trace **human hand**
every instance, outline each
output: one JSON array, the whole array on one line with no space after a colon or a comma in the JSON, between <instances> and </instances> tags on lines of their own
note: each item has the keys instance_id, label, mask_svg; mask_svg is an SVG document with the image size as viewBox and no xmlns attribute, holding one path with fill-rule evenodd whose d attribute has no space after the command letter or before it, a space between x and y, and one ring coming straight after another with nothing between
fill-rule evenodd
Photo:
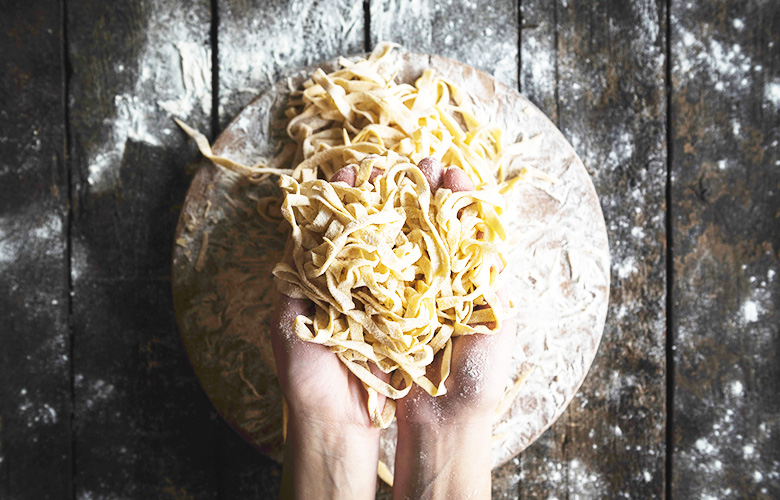
<instances>
[{"instance_id":1,"label":"human hand","mask_svg":"<svg viewBox=\"0 0 780 500\"><path fill-rule=\"evenodd\" d=\"M347 499L374 498L376 485L379 448L379 429L373 427L367 411L367 393L362 383L327 346L302 341L293 331L293 322L298 315L313 316L313 304L308 300L291 298L277 293L277 299L271 322L271 338L278 378L288 407L287 435L280 498L343 498ZM380 410L384 401L384 396L379 395ZM333 182L346 180L335 176Z\"/></svg>"},{"instance_id":2,"label":"human hand","mask_svg":"<svg viewBox=\"0 0 780 500\"><path fill-rule=\"evenodd\" d=\"M432 397L420 386L414 385L406 397L397 401L396 414L398 427L393 498L478 498L489 499L491 494L491 443L493 414L504 394L504 388L509 372L515 338L515 326L513 321L504 321L498 333L491 335L475 334L452 339L451 373L445 382L446 394ZM469 178L461 170L449 168L442 177L442 187L456 191L474 190ZM441 354L427 370L429 378L440 372ZM509 303L502 289L496 293L505 305Z\"/></svg>"}]
</instances>

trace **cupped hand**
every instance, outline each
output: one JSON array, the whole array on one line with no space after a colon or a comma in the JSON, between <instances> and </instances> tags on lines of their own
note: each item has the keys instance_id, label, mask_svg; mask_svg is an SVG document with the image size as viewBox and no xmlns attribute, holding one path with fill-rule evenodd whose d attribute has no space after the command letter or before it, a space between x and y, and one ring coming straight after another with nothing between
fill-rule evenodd
<instances>
[{"instance_id":1,"label":"cupped hand","mask_svg":"<svg viewBox=\"0 0 780 500\"><path fill-rule=\"evenodd\" d=\"M349 371L346 367L328 347L304 341L297 337L293 330L293 322L298 315L311 317L313 313L313 304L309 300L292 298L279 294L276 307L272 316L272 343L277 369L278 378L289 409L296 417L329 425L338 425L345 424L368 428L372 426L366 408L366 392L361 381Z\"/></svg>"},{"instance_id":2,"label":"cupped hand","mask_svg":"<svg viewBox=\"0 0 780 500\"><path fill-rule=\"evenodd\" d=\"M397 402L396 416L400 426L407 423L444 425L450 423L460 423L473 418L490 421L496 408L501 400L509 373L515 337L515 323L510 320L504 320L498 333L492 335L478 334L457 337L452 340L451 372L445 383L446 393L435 397L430 395L421 387L415 384L407 396ZM475 189L468 176L458 168L451 167L441 174L441 187L454 191L467 191ZM428 378L435 381L440 369L442 352L427 369ZM423 168L426 177L435 176L435 165L427 165L429 173ZM504 290L499 290L497 294L505 306L509 305Z\"/></svg>"}]
</instances>

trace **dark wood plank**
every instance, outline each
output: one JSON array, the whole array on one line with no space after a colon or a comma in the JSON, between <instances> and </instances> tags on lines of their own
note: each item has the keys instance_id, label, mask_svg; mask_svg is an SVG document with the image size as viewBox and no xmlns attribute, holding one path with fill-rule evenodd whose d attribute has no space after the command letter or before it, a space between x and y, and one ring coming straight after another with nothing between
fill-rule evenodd
<instances>
[{"instance_id":1,"label":"dark wood plank","mask_svg":"<svg viewBox=\"0 0 780 500\"><path fill-rule=\"evenodd\" d=\"M185 161L196 159L195 149L171 121L171 113L207 130L212 105L209 1L159 0L116 4L90 0L68 1L69 58L73 70L69 96L74 205L72 267L75 395L75 467L76 497L83 498L121 497L126 498L213 498L217 497L215 416L186 359L174 320L170 288L171 253L175 225L188 182Z\"/></svg>"},{"instance_id":2,"label":"dark wood plank","mask_svg":"<svg viewBox=\"0 0 780 500\"><path fill-rule=\"evenodd\" d=\"M558 126L558 93L557 6L556 2L531 0L521 2L520 35L520 91L542 110ZM567 498L566 454L567 428L570 413L568 409L536 442L522 453L518 469L521 471L521 480L517 486L517 496L521 498Z\"/></svg>"},{"instance_id":3,"label":"dark wood plank","mask_svg":"<svg viewBox=\"0 0 780 500\"><path fill-rule=\"evenodd\" d=\"M486 2L436 2L429 0L419 2L410 0L371 0L370 5L370 39L373 46L380 41L392 41L400 44L408 50L425 53L432 53L455 59L487 72L510 87L517 88L518 76L518 0L493 0Z\"/></svg>"},{"instance_id":4,"label":"dark wood plank","mask_svg":"<svg viewBox=\"0 0 780 500\"><path fill-rule=\"evenodd\" d=\"M488 2L445 2L398 0L371 0L370 5L370 38L372 46L381 41L391 41L401 44L405 49L416 52L437 54L460 61L487 72L510 87L518 88L518 62L519 6L516 0L496 0ZM520 478L518 460L512 460L494 473L492 498L515 498Z\"/></svg>"},{"instance_id":5,"label":"dark wood plank","mask_svg":"<svg viewBox=\"0 0 780 500\"><path fill-rule=\"evenodd\" d=\"M247 104L256 96L269 88L285 71L306 66L343 55L355 54L364 51L364 12L362 3L345 0L331 0L316 2L297 2L290 0L251 0L233 1L219 0L218 4L219 26L218 35L220 123L222 128Z\"/></svg>"},{"instance_id":6,"label":"dark wood plank","mask_svg":"<svg viewBox=\"0 0 780 500\"><path fill-rule=\"evenodd\" d=\"M343 55L355 54L364 51L364 12L362 3L343 0L334 0L304 4L287 0L246 0L242 1L218 1L218 14L219 122L222 128L248 103L278 80L285 72ZM223 428L219 435L219 460L218 469L220 497L233 499L250 498L273 498L277 496L281 469L279 465L254 450L234 432Z\"/></svg>"},{"instance_id":7,"label":"dark wood plank","mask_svg":"<svg viewBox=\"0 0 780 500\"><path fill-rule=\"evenodd\" d=\"M673 249L675 284L672 316L675 349L673 491L674 498L780 498L780 355L780 292L777 275L780 270L780 227L778 223L780 197L780 6L777 2L672 2L672 99Z\"/></svg>"},{"instance_id":8,"label":"dark wood plank","mask_svg":"<svg viewBox=\"0 0 780 500\"><path fill-rule=\"evenodd\" d=\"M666 422L665 345L665 189L667 168L665 66L666 43L665 2L658 0L643 0L628 2L615 1L599 3L558 2L558 103L560 128L581 155L599 193L609 234L612 262L612 288L607 325L597 357L582 388L569 409L565 443L567 495L585 498L663 498L665 482L665 426Z\"/></svg>"},{"instance_id":9,"label":"dark wood plank","mask_svg":"<svg viewBox=\"0 0 780 500\"><path fill-rule=\"evenodd\" d=\"M0 498L61 498L71 492L70 369L68 317L67 218L67 178L64 161L65 118L62 85L63 80L61 14L59 1L35 0L30 2L2 2L0 21L0 72L0 117L3 123L0 137L0 382Z\"/></svg>"}]
</instances>

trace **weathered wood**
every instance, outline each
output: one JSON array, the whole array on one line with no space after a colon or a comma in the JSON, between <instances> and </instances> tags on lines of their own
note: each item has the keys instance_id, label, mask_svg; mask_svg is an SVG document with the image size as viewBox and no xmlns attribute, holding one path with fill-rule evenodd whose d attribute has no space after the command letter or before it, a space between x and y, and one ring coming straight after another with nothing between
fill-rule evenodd
<instances>
[{"instance_id":1,"label":"weathered wood","mask_svg":"<svg viewBox=\"0 0 780 500\"><path fill-rule=\"evenodd\" d=\"M403 45L407 50L424 53L432 53L451 58L485 71L512 88L517 88L518 74L518 0L494 0L487 2L436 2L429 0L420 2L408 0L371 0L370 5L370 38L372 46L381 41L391 41Z\"/></svg>"},{"instance_id":2,"label":"weathered wood","mask_svg":"<svg viewBox=\"0 0 780 500\"><path fill-rule=\"evenodd\" d=\"M557 29L557 82L528 82L528 89L557 88L558 125L584 160L599 193L610 236L613 278L608 322L596 360L585 383L550 438L549 447L538 448L524 457L523 471L530 488L528 499L540 494L543 487L552 489L548 494L586 498L660 498L664 495L665 419L665 228L664 209L666 169L666 112L664 87L665 11L663 2L642 1L601 3L559 2L553 14ZM541 34L546 43L534 43L535 38L527 38L529 57L533 57L531 43L541 48L536 60L530 64L531 81L537 64L554 58L545 50L551 35ZM541 104L552 107L550 94L538 96ZM554 73L548 66L539 75ZM563 469L558 471L558 462L564 458ZM523 16L532 17L525 7Z\"/></svg>"},{"instance_id":3,"label":"weathered wood","mask_svg":"<svg viewBox=\"0 0 780 500\"><path fill-rule=\"evenodd\" d=\"M292 0L244 0L240 2L221 0L217 2L219 19L218 36L219 114L221 129L252 99L272 86L283 72L292 68L302 67L343 55L350 55L364 51L364 12L362 3L346 0L334 0L319 2L300 2Z\"/></svg>"},{"instance_id":4,"label":"weathered wood","mask_svg":"<svg viewBox=\"0 0 780 500\"><path fill-rule=\"evenodd\" d=\"M67 224L67 176L64 163L65 118L62 85L63 80L61 14L59 1L36 0L29 2L4 2L0 19L0 117L3 123L0 135L0 498L61 498L71 492L70 373L66 240Z\"/></svg>"},{"instance_id":5,"label":"weathered wood","mask_svg":"<svg viewBox=\"0 0 780 500\"><path fill-rule=\"evenodd\" d=\"M126 497L130 498L216 497L216 429L211 409L186 360L172 313L170 286L172 235L188 180L185 174L186 158L195 158L194 149L171 121L172 114L206 130L212 105L209 2L155 0L119 4L87 0L68 1L69 57L73 72L69 96L74 205L72 275L73 279L75 491L78 498Z\"/></svg>"},{"instance_id":6,"label":"weathered wood","mask_svg":"<svg viewBox=\"0 0 780 500\"><path fill-rule=\"evenodd\" d=\"M273 85L283 72L340 56L364 51L364 13L362 3L343 0L313 3L304 3L287 0L251 0L240 2L218 1L218 20L219 124L222 129L250 101ZM238 435L222 432L220 436L219 475L221 492L230 492L223 498L245 498L272 497L277 495L281 468L276 463L256 452L251 452L244 443L237 442Z\"/></svg>"},{"instance_id":7,"label":"weathered wood","mask_svg":"<svg viewBox=\"0 0 780 500\"><path fill-rule=\"evenodd\" d=\"M261 454L231 428L227 422L220 420L218 451L220 481L218 498L229 500L272 498L277 498L281 479L281 466L271 459Z\"/></svg>"},{"instance_id":8,"label":"weathered wood","mask_svg":"<svg viewBox=\"0 0 780 500\"><path fill-rule=\"evenodd\" d=\"M519 36L520 48L520 71L519 75L520 91L539 107L554 123L558 126L557 77L558 53L557 48L557 2L535 1L521 1ZM567 437L566 429L570 413L569 409L531 446L522 453L517 469L520 473L520 481L515 481L514 496L507 494L505 498L566 498L568 493L566 487L566 460L565 445Z\"/></svg>"},{"instance_id":9,"label":"weathered wood","mask_svg":"<svg viewBox=\"0 0 780 500\"><path fill-rule=\"evenodd\" d=\"M780 498L780 371L780 289L776 275L780 269L780 211L780 57L780 6L775 2L691 2L673 2L671 11L672 131L674 302L672 313L675 352L674 403L674 444L672 488L674 498Z\"/></svg>"}]
</instances>

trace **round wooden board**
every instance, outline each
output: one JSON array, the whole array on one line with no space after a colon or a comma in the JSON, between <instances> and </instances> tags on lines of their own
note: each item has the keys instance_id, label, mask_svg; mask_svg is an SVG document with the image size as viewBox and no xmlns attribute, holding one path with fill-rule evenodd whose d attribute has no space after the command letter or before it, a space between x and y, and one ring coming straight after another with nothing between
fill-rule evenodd
<instances>
[{"instance_id":1,"label":"round wooden board","mask_svg":"<svg viewBox=\"0 0 780 500\"><path fill-rule=\"evenodd\" d=\"M595 189L579 157L554 124L523 96L474 68L440 57L397 51L402 66L397 80L411 83L429 66L476 98L475 111L504 129L506 143L524 138L529 141L521 159L555 178L554 182L536 179L519 184L512 193L509 231L518 242L508 258L510 299L518 306L518 334L508 386L520 377L527 377L508 412L494 424L493 464L498 467L522 451L560 416L583 381L595 355L603 331L609 292L609 252L605 225ZM269 335L272 289L271 269L280 260L285 241L283 228L260 217L256 210L257 199L276 190L274 184L252 185L236 175L209 163L199 169L188 192L177 228L173 270L173 289L177 316L184 343L195 372L217 410L246 439L264 453L281 462L283 448L281 394L276 377ZM282 114L290 86L297 87L315 68L296 70L250 104L231 123L214 144L214 152L249 165L273 156L286 139ZM383 432L381 458L393 470L395 424ZM337 64L333 61L318 66L330 72Z\"/></svg>"}]
</instances>

